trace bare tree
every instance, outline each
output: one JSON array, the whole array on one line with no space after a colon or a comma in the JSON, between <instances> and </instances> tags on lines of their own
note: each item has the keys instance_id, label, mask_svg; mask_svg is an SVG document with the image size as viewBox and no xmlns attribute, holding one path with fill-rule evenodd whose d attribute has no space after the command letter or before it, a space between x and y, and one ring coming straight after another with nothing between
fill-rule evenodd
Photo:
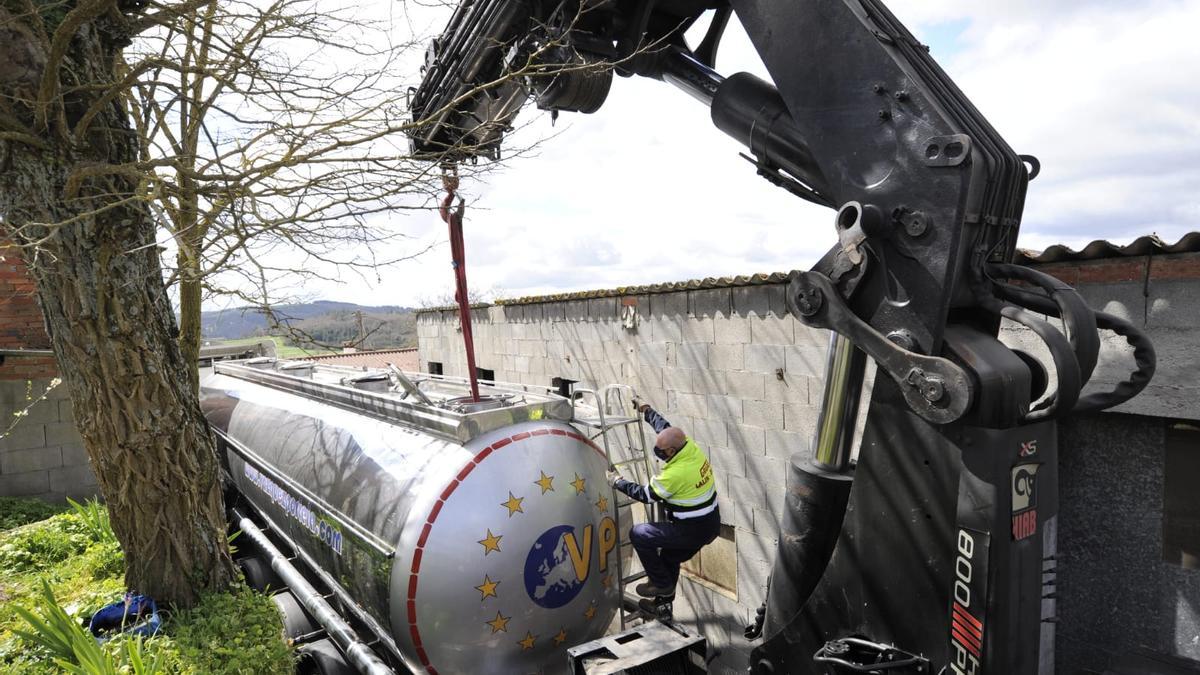
<instances>
[{"instance_id":1,"label":"bare tree","mask_svg":"<svg viewBox=\"0 0 1200 675\"><path fill-rule=\"evenodd\" d=\"M365 272L398 261L377 255L402 234L377 223L403 209L424 207L433 190L429 163L411 159L403 132L408 126L401 95L402 60L414 44L394 41L389 26L361 20L359 8L305 0L276 0L272 2L215 2L178 16L135 41L124 69L126 96L140 139L138 169L145 172L151 203L172 240L177 265L169 281L178 283L181 349L186 362L196 363L201 340L201 304L207 293L230 293L272 317L272 298L281 277L296 285L336 270ZM192 386L197 387L197 370L191 369ZM417 245L407 256L423 251Z\"/></svg>"},{"instance_id":2,"label":"bare tree","mask_svg":"<svg viewBox=\"0 0 1200 675\"><path fill-rule=\"evenodd\" d=\"M430 165L412 163L397 135L408 127L385 72L398 47L364 48L349 40L318 3L282 0L266 5L187 0L166 3L150 0L0 0L0 228L24 253L81 432L125 555L127 586L169 603L191 606L204 590L223 588L232 578L213 441L198 407L194 370L200 300L211 276L227 269L253 279L248 297L269 289L274 273L314 273L313 262L368 267L379 260L337 256L347 243L373 245L385 238L368 226L370 216L413 205L404 195L422 195ZM175 248L186 332L181 351L160 257L159 227L167 228ZM384 67L330 71L300 57L318 47L350 56L381 59ZM267 258L283 246L299 250L304 258L281 269ZM553 73L532 54L530 70L511 69L501 79ZM497 84L480 81L474 91Z\"/></svg>"},{"instance_id":3,"label":"bare tree","mask_svg":"<svg viewBox=\"0 0 1200 675\"><path fill-rule=\"evenodd\" d=\"M165 289L143 173L128 169L138 161L138 142L124 107L112 93L120 84L119 55L133 35L196 3L165 7L146 3L103 0L36 4L29 0L0 0L0 215L10 238L23 246L54 349L76 411L76 420L112 516L112 523L126 556L128 586L168 602L190 606L204 589L224 588L232 577L213 442L187 379L187 366L173 337L175 323Z\"/></svg>"}]
</instances>

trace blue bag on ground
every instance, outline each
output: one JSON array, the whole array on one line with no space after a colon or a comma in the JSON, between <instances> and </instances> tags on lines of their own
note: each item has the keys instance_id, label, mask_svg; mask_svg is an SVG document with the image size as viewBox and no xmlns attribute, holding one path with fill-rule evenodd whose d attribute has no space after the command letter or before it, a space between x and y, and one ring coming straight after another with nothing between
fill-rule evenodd
<instances>
[{"instance_id":1,"label":"blue bag on ground","mask_svg":"<svg viewBox=\"0 0 1200 675\"><path fill-rule=\"evenodd\" d=\"M113 603L102 608L91 617L88 627L92 633L101 642L123 633L148 637L157 633L161 626L161 620L154 600L143 595L127 593L123 601Z\"/></svg>"}]
</instances>

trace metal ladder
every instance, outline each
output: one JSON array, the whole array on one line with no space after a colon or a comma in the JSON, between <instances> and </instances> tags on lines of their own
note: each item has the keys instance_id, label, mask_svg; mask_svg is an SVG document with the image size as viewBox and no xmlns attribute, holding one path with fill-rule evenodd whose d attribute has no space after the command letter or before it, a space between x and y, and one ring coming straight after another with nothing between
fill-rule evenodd
<instances>
[{"instance_id":1,"label":"metal ladder","mask_svg":"<svg viewBox=\"0 0 1200 675\"><path fill-rule=\"evenodd\" d=\"M644 429L637 411L627 414L636 393L630 385L612 384L602 388L599 392L587 389L574 389L574 395L578 402L573 423L596 433L589 436L593 440L599 437L608 465L630 480L624 468L631 467L633 481L645 486L654 474L646 444ZM640 503L613 489L614 511L618 537L616 570L619 582L621 630L641 613L627 610L627 606L637 606L636 596L626 596L626 586L647 576L644 571L626 575L622 556L626 548L632 549L627 529L622 523L621 509ZM643 504L649 520L656 520L658 516L656 504ZM595 409L596 416L579 416L579 407ZM614 445L627 451L627 456L613 455ZM612 434L622 432L624 436L611 439ZM589 396L595 406L586 405ZM624 440L624 445L615 441Z\"/></svg>"}]
</instances>

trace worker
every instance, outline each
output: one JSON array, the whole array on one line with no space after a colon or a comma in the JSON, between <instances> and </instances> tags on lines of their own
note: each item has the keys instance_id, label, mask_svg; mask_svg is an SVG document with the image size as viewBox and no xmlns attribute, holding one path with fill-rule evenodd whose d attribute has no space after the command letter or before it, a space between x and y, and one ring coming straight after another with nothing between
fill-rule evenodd
<instances>
[{"instance_id":1,"label":"worker","mask_svg":"<svg viewBox=\"0 0 1200 675\"><path fill-rule=\"evenodd\" d=\"M717 502L716 485L710 462L699 446L647 404L635 399L634 407L657 432L654 455L665 463L661 471L644 486L625 480L615 471L609 470L609 482L617 490L640 502L662 504L668 516L667 522L640 523L631 528L630 538L649 580L637 585L635 589L640 596L664 603L674 599L681 564L692 558L701 548L714 540L720 532L720 519Z\"/></svg>"}]
</instances>

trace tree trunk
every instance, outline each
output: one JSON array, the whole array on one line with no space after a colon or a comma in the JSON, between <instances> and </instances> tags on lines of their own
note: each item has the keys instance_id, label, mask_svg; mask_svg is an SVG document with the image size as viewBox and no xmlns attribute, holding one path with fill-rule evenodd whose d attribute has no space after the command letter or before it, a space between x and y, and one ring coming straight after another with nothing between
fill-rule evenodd
<instances>
[{"instance_id":1,"label":"tree trunk","mask_svg":"<svg viewBox=\"0 0 1200 675\"><path fill-rule=\"evenodd\" d=\"M0 136L0 218L11 236L21 244L36 285L55 353L72 400L78 425L125 554L127 587L166 602L189 607L203 590L225 588L234 575L227 545L217 455L175 337L175 323L163 281L153 219L142 198L137 173L103 168L136 162L136 142L126 112L119 103L106 103L85 134L77 137L79 120L112 83L114 64L124 43L117 30L124 24L111 13L77 27L60 64L46 63L49 50L37 35L53 35L57 26L28 26L39 18L15 16L0 1L0 124L21 125L23 132ZM42 69L57 67L59 90L42 121L33 102Z\"/></svg>"},{"instance_id":2,"label":"tree trunk","mask_svg":"<svg viewBox=\"0 0 1200 675\"><path fill-rule=\"evenodd\" d=\"M184 362L188 366L187 371L189 385L193 391L199 392L199 359L201 339L202 286L197 270L193 270L189 259L185 259L184 253L177 255L178 267L178 287L180 306L180 321L178 342Z\"/></svg>"}]
</instances>

